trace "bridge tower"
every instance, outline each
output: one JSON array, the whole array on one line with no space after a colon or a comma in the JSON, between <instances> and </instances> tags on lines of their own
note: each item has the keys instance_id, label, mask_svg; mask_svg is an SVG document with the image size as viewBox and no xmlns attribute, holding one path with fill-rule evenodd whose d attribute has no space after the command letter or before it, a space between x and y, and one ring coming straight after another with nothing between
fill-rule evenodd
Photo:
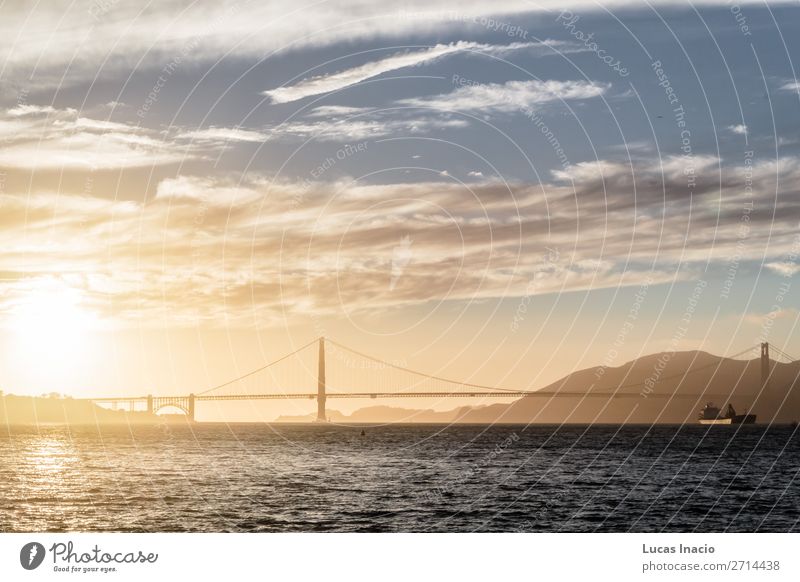
<instances>
[{"instance_id":1,"label":"bridge tower","mask_svg":"<svg viewBox=\"0 0 800 582\"><path fill-rule=\"evenodd\" d=\"M317 422L327 422L326 409L326 389L325 366L325 356L324 337L320 337L319 342L318 369L318 382L317 403L318 407L317 416Z\"/></svg>"},{"instance_id":2,"label":"bridge tower","mask_svg":"<svg viewBox=\"0 0 800 582\"><path fill-rule=\"evenodd\" d=\"M196 397L194 393L190 393L188 397L188 407L187 405L188 413L188 418L190 422L195 422L195 403Z\"/></svg>"},{"instance_id":3,"label":"bridge tower","mask_svg":"<svg viewBox=\"0 0 800 582\"><path fill-rule=\"evenodd\" d=\"M769 387L769 381L771 372L770 368L769 349L769 345L766 341L761 344L761 355L760 359L761 365L761 387L765 392Z\"/></svg>"},{"instance_id":4,"label":"bridge tower","mask_svg":"<svg viewBox=\"0 0 800 582\"><path fill-rule=\"evenodd\" d=\"M153 397L152 395L148 395L146 399L147 407L147 413L151 415L154 414L154 406Z\"/></svg>"}]
</instances>

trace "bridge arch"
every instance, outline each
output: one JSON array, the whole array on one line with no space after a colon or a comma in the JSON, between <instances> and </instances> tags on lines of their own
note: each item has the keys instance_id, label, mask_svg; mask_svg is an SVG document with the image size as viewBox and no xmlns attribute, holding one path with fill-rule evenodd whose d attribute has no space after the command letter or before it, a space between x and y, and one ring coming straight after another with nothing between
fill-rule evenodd
<instances>
[{"instance_id":1,"label":"bridge arch","mask_svg":"<svg viewBox=\"0 0 800 582\"><path fill-rule=\"evenodd\" d=\"M156 414L161 410L170 407L175 408L182 411L190 421L195 421L195 402L196 398L194 394L191 394L185 397L179 396L156 397L150 396L147 397L147 410L152 414Z\"/></svg>"},{"instance_id":2,"label":"bridge arch","mask_svg":"<svg viewBox=\"0 0 800 582\"><path fill-rule=\"evenodd\" d=\"M154 404L153 413L156 414L165 409L172 408L182 411L185 415L189 416L190 411L187 406L175 403L165 403L161 404L155 405Z\"/></svg>"}]
</instances>

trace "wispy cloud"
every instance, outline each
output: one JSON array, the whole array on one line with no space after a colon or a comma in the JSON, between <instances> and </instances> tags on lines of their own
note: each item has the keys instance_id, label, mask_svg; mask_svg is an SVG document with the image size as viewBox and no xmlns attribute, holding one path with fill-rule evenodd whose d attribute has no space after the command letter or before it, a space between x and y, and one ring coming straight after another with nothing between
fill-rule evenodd
<instances>
[{"instance_id":1,"label":"wispy cloud","mask_svg":"<svg viewBox=\"0 0 800 582\"><path fill-rule=\"evenodd\" d=\"M529 80L531 81L510 81L503 84L479 84L463 86L449 93L428 97L405 99L400 101L401 105L444 111L484 111L503 112L524 111L535 105L558 101L584 99L602 96L610 86L583 81Z\"/></svg>"},{"instance_id":2,"label":"wispy cloud","mask_svg":"<svg viewBox=\"0 0 800 582\"><path fill-rule=\"evenodd\" d=\"M206 129L190 131L180 135L179 138L208 142L243 142L260 143L269 139L268 135L262 132L237 128L211 127Z\"/></svg>"},{"instance_id":3,"label":"wispy cloud","mask_svg":"<svg viewBox=\"0 0 800 582\"><path fill-rule=\"evenodd\" d=\"M777 262L770 262L765 265L767 268L780 275L786 277L790 277L800 273L800 265L794 262L784 261L779 261Z\"/></svg>"},{"instance_id":4,"label":"wispy cloud","mask_svg":"<svg viewBox=\"0 0 800 582\"><path fill-rule=\"evenodd\" d=\"M30 104L21 104L5 112L8 117L20 117L44 115L54 114L58 113L56 109L51 106L41 106Z\"/></svg>"},{"instance_id":5,"label":"wispy cloud","mask_svg":"<svg viewBox=\"0 0 800 582\"><path fill-rule=\"evenodd\" d=\"M680 166L651 159L628 164L611 161L588 164L542 185L474 181L466 197L462 185L444 178L428 183L371 185L283 181L264 176L181 176L160 181L157 195L145 202L118 201L79 195L14 193L0 195L0 272L8 274L0 284L0 308L44 282L57 277L86 296L93 309L116 321L236 322L251 321L254 313L266 323L283 321L287 317L378 310L434 301L460 302L633 285L651 277L654 283L692 277L709 263L725 268L732 256L757 263L766 257L771 269L779 273L797 272L786 260L795 243L800 200L783 196L775 220L770 212L751 214L752 231L745 249L741 247L741 210L743 169L702 165L691 201L685 193L687 181ZM763 162L752 166L753 198L757 205L773 203L776 182L789 191L800 190L800 159L791 158L776 164ZM413 256L391 289L392 274L397 272L398 231L413 241ZM540 259L547 248L561 250L559 261ZM716 202L721 197L732 202L721 209ZM547 192L547 213L543 213L543 192Z\"/></svg>"},{"instance_id":6,"label":"wispy cloud","mask_svg":"<svg viewBox=\"0 0 800 582\"><path fill-rule=\"evenodd\" d=\"M372 110L369 108L356 107L339 105L322 105L314 108L305 116L310 117L321 117L325 118L336 117L346 117L364 113Z\"/></svg>"},{"instance_id":7,"label":"wispy cloud","mask_svg":"<svg viewBox=\"0 0 800 582\"><path fill-rule=\"evenodd\" d=\"M448 28L454 30L466 28L466 24L451 19L454 12L467 19L483 15L518 14L531 10L531 5L525 0L500 0L490 3L465 2L458 0L407 0L401 6L366 0L346 0L303 6L291 0L273 0L269 2L196 2L188 6L181 0L166 0L143 7L127 2L76 3L69 0L51 0L44 3L13 2L4 4L0 28L0 51L9 70L36 66L38 80L44 70L68 66L71 74L65 78L53 75L53 82L72 82L77 79L92 79L99 67L161 67L175 55L181 54L195 62L219 59L224 56L259 57L274 51L332 44L379 36L392 37L425 29ZM108 8L97 12L94 5ZM417 18L423 11L428 12L423 19Z\"/></svg>"},{"instance_id":8,"label":"wispy cloud","mask_svg":"<svg viewBox=\"0 0 800 582\"><path fill-rule=\"evenodd\" d=\"M272 129L271 133L277 137L306 139L311 138L320 141L336 141L359 140L404 134L422 134L437 130L463 128L468 126L468 121L461 119L450 119L427 116L388 117L384 115L379 116L322 120L288 122Z\"/></svg>"},{"instance_id":9,"label":"wispy cloud","mask_svg":"<svg viewBox=\"0 0 800 582\"><path fill-rule=\"evenodd\" d=\"M371 62L333 74L317 76L293 85L264 91L263 95L270 97L273 103L286 103L312 96L339 90L388 72L433 61L443 56L457 52L476 45L472 43L456 43L444 45L437 45L429 49L396 54L381 60Z\"/></svg>"},{"instance_id":10,"label":"wispy cloud","mask_svg":"<svg viewBox=\"0 0 800 582\"><path fill-rule=\"evenodd\" d=\"M793 308L780 308L767 313L749 313L744 316L745 321L751 324L756 325L764 326L766 322L774 320L793 319L797 319L800 315L797 309Z\"/></svg>"},{"instance_id":11,"label":"wispy cloud","mask_svg":"<svg viewBox=\"0 0 800 582\"><path fill-rule=\"evenodd\" d=\"M168 131L160 131L120 122L81 116L76 109L58 109L48 106L24 105L0 113L0 138L6 145L0 149L0 167L15 169L96 170L119 169L165 165L200 158L211 149L221 149L233 143L261 143L269 139L269 135L260 131L235 127L213 127L188 131L175 127Z\"/></svg>"},{"instance_id":12,"label":"wispy cloud","mask_svg":"<svg viewBox=\"0 0 800 582\"><path fill-rule=\"evenodd\" d=\"M39 83L48 78L55 84L91 81L102 66L104 72L116 68L159 68L178 54L195 62L215 61L223 57L263 57L276 51L317 47L379 37L395 39L411 33L473 31L482 17L497 18L528 13L557 12L565 7L561 0L494 0L490 2L455 0L406 0L401 4L377 2L373 0L349 0L301 5L291 0L215 2L195 2L187 5L183 0L165 0L142 7L132 2L74 2L70 0L50 0L46 2L5 2L0 23L0 49L7 71L30 72L35 66ZM596 0L575 0L568 5L571 10L596 7ZM676 4L679 0L658 0L655 5ZM708 0L713 4L726 5L728 0ZM626 4L621 0L612 0L614 5ZM70 75L62 76L68 66Z\"/></svg>"},{"instance_id":13,"label":"wispy cloud","mask_svg":"<svg viewBox=\"0 0 800 582\"><path fill-rule=\"evenodd\" d=\"M6 144L0 151L0 167L24 169L51 169L82 170L141 167L175 163L192 156L191 152L174 147L172 143L157 132L127 124L81 117L76 110L28 105L9 110L0 115L0 140L4 140Z\"/></svg>"},{"instance_id":14,"label":"wispy cloud","mask_svg":"<svg viewBox=\"0 0 800 582\"><path fill-rule=\"evenodd\" d=\"M581 50L570 43L549 40L541 42L521 42L504 45L494 45L463 41L447 44L440 44L428 49L398 53L383 59L370 62L332 74L317 76L289 86L263 91L263 95L270 97L273 103L287 103L308 97L340 90L389 72L430 63L445 56L460 52L472 52L491 55L505 55L515 51L537 49L547 49L545 53L554 54L550 49Z\"/></svg>"},{"instance_id":15,"label":"wispy cloud","mask_svg":"<svg viewBox=\"0 0 800 582\"><path fill-rule=\"evenodd\" d=\"M421 134L439 130L464 128L470 124L467 120L450 116L455 111L501 112L505 113L529 111L533 106L559 101L586 99L602 95L607 91L608 86L582 81L533 81L511 81L504 84L471 85L460 87L449 93L428 97L398 100L385 109L360 108L341 106L323 106L313 109L305 120L287 122L270 129L270 134L276 137L328 140L358 140L402 134Z\"/></svg>"},{"instance_id":16,"label":"wispy cloud","mask_svg":"<svg viewBox=\"0 0 800 582\"><path fill-rule=\"evenodd\" d=\"M735 134L742 135L747 135L748 129L746 125L742 124L735 125L731 125L726 128L730 131Z\"/></svg>"}]
</instances>

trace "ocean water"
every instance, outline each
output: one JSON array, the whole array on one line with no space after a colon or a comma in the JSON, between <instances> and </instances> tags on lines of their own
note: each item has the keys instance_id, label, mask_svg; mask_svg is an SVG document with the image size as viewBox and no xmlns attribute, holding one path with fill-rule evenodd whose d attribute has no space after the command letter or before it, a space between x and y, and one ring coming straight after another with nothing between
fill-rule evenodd
<instances>
[{"instance_id":1,"label":"ocean water","mask_svg":"<svg viewBox=\"0 0 800 582\"><path fill-rule=\"evenodd\" d=\"M581 532L606 531L800 531L800 435L791 427L613 426L474 426L398 425L361 427L318 425L246 425L203 424L191 426L164 425L105 428L49 426L0 431L0 531L272 532L369 531L416 532L530 531Z\"/></svg>"}]
</instances>

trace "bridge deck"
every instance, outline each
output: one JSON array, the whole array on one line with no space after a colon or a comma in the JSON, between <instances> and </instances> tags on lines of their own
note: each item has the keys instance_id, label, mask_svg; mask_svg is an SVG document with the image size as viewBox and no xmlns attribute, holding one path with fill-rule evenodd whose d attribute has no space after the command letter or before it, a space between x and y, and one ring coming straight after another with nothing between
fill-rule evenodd
<instances>
[{"instance_id":1,"label":"bridge deck","mask_svg":"<svg viewBox=\"0 0 800 582\"><path fill-rule=\"evenodd\" d=\"M349 393L339 392L326 392L326 398L348 398L367 399L390 398L474 398L478 397L497 398L561 398L565 397L576 398L603 398L608 399L631 398L645 398L704 399L715 400L728 399L731 395L703 393L699 394L661 394L653 392L645 395L639 392L556 392L551 391L485 392L472 391L472 392L356 392ZM317 393L275 393L267 394L195 395L195 401L230 401L253 400L298 399L317 399ZM147 401L147 395L138 397L114 397L84 398L80 399L99 403L132 402ZM188 399L189 395L181 396L154 396L154 400ZM739 395L743 398L748 395Z\"/></svg>"}]
</instances>

